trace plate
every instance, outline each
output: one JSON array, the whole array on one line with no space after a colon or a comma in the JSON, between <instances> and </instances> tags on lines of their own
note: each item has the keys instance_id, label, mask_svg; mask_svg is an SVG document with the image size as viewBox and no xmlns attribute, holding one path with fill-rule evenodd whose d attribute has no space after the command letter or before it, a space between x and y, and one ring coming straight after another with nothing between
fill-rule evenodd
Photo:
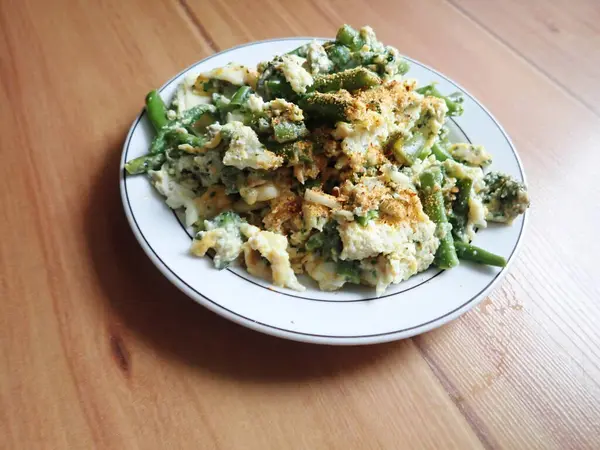
<instances>
[{"instance_id":1,"label":"plate","mask_svg":"<svg viewBox=\"0 0 600 450\"><path fill-rule=\"evenodd\" d=\"M527 214L520 217L510 226L490 226L477 234L474 244L506 257L508 264L503 270L464 263L449 271L431 269L397 285L392 286L378 299L372 288L358 286L345 287L338 292L321 292L310 279L299 278L308 288L302 293L272 286L269 282L254 277L239 267L220 271L214 268L209 258L195 258L188 253L192 235L144 176L129 176L124 169L125 162L146 153L154 133L144 111L133 123L125 142L121 161L120 186L126 216L139 243L157 268L176 286L195 301L226 318L255 330L283 338L321 344L348 345L372 344L407 338L430 330L458 317L481 301L504 276L514 259L523 236ZM453 119L450 125L453 139L483 144L494 157L492 169L508 173L525 183L525 177L520 160L509 138L496 120L474 97L444 75L417 61L407 58L412 64L407 76L418 79L420 85L438 81L441 92L463 91L465 115ZM289 38L250 43L220 52L189 67L164 84L159 91L164 100L169 101L185 75L202 72L234 62L252 66L293 49L316 38Z\"/></svg>"}]
</instances>

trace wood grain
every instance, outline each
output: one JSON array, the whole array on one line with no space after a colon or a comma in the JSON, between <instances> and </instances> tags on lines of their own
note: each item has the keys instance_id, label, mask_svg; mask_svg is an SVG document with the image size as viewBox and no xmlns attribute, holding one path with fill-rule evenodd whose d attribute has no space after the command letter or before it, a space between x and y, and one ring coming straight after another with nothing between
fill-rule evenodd
<instances>
[{"instance_id":1,"label":"wood grain","mask_svg":"<svg viewBox=\"0 0 600 450\"><path fill-rule=\"evenodd\" d=\"M600 4L594 0L575 0L567 2L563 0L530 0L526 2L515 0L493 2L482 0L451 0L463 13L485 27L495 36L593 111L600 115L600 93L597 86L597 81L600 77Z\"/></svg>"},{"instance_id":2,"label":"wood grain","mask_svg":"<svg viewBox=\"0 0 600 450\"><path fill-rule=\"evenodd\" d=\"M592 81L595 66L577 53L576 47L539 28L538 2L516 7L512 2L407 2L350 0L342 2L274 1L223 2L167 1L94 2L29 0L0 2L0 142L3 159L0 180L0 299L0 448L94 448L347 449L386 448L597 448L600 444L600 342L598 329L600 288L594 261L600 245L593 237L600 221L600 189L595 181L600 135L600 119L591 110L600 90ZM216 50L252 40L294 35L329 36L343 22L372 25L384 41L451 76L481 99L502 122L521 152L534 202L524 248L506 280L480 307L447 326L412 340L364 348L319 347L278 340L235 326L194 304L165 280L139 250L122 213L116 179L121 144L147 90ZM567 6L555 1L542 15L563 30L579 30L595 12L593 3L579 0ZM576 97L554 78L564 78L558 68L566 56L589 100ZM598 29L590 25L589 38L598 39ZM518 50L508 39L520 39Z\"/></svg>"}]
</instances>

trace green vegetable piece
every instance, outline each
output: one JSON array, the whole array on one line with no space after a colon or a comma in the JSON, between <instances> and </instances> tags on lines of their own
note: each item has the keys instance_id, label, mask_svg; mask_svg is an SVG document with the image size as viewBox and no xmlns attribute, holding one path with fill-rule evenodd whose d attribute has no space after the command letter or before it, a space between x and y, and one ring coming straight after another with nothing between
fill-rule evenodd
<instances>
[{"instance_id":1,"label":"green vegetable piece","mask_svg":"<svg viewBox=\"0 0 600 450\"><path fill-rule=\"evenodd\" d=\"M434 261L437 266L443 269L449 269L459 264L451 231L451 226L448 221L441 187L443 180L443 176L439 168L433 168L423 172L420 176L420 195L424 211L433 222L436 223L436 234L440 242Z\"/></svg>"},{"instance_id":2,"label":"green vegetable piece","mask_svg":"<svg viewBox=\"0 0 600 450\"><path fill-rule=\"evenodd\" d=\"M321 232L318 232L310 237L305 244L306 250L310 251L314 251L323 247L325 240L325 234Z\"/></svg>"},{"instance_id":3,"label":"green vegetable piece","mask_svg":"<svg viewBox=\"0 0 600 450\"><path fill-rule=\"evenodd\" d=\"M332 74L324 75L315 77L313 85L309 88L313 91L324 92L336 91L342 89L350 91L371 87L381 84L381 79L377 74L363 67L357 67Z\"/></svg>"},{"instance_id":4,"label":"green vegetable piece","mask_svg":"<svg viewBox=\"0 0 600 450\"><path fill-rule=\"evenodd\" d=\"M148 93L146 97L146 109L150 120L152 124L157 132L161 130L168 123L166 112L166 108L165 104L160 96L156 90L153 90Z\"/></svg>"},{"instance_id":5,"label":"green vegetable piece","mask_svg":"<svg viewBox=\"0 0 600 450\"><path fill-rule=\"evenodd\" d=\"M180 121L181 125L188 129L190 131L197 135L199 135L206 132L207 127L217 121L217 109L214 105L204 104L197 105L183 112L182 117ZM176 124L172 125L176 127Z\"/></svg>"},{"instance_id":6,"label":"green vegetable piece","mask_svg":"<svg viewBox=\"0 0 600 450\"><path fill-rule=\"evenodd\" d=\"M364 227L367 226L367 225L370 220L374 220L378 218L379 214L377 210L371 210L367 212L365 216L361 216L355 215L355 221L360 225Z\"/></svg>"},{"instance_id":7,"label":"green vegetable piece","mask_svg":"<svg viewBox=\"0 0 600 450\"><path fill-rule=\"evenodd\" d=\"M252 89L248 86L241 86L235 93L232 97L230 103L231 105L235 105L240 106L246 103L246 102L252 91Z\"/></svg>"},{"instance_id":8,"label":"green vegetable piece","mask_svg":"<svg viewBox=\"0 0 600 450\"><path fill-rule=\"evenodd\" d=\"M356 284L360 284L360 261L343 260L337 261L337 273L345 277L348 282Z\"/></svg>"},{"instance_id":9,"label":"green vegetable piece","mask_svg":"<svg viewBox=\"0 0 600 450\"><path fill-rule=\"evenodd\" d=\"M274 78L265 82L264 97L268 100L272 100L277 98L290 99L294 99L296 95L291 86L285 79L281 78Z\"/></svg>"},{"instance_id":10,"label":"green vegetable piece","mask_svg":"<svg viewBox=\"0 0 600 450\"><path fill-rule=\"evenodd\" d=\"M181 145L189 145L195 148L202 148L207 143L207 139L203 136L197 136L186 132L182 132L182 130L169 129L165 134L165 140L168 145L177 147Z\"/></svg>"},{"instance_id":11,"label":"green vegetable piece","mask_svg":"<svg viewBox=\"0 0 600 450\"><path fill-rule=\"evenodd\" d=\"M349 48L344 45L338 44L333 44L335 45L327 46L326 49L327 55L334 65L335 70L339 71L348 68L351 62L352 57Z\"/></svg>"},{"instance_id":12,"label":"green vegetable piece","mask_svg":"<svg viewBox=\"0 0 600 450\"><path fill-rule=\"evenodd\" d=\"M150 154L154 154L163 153L166 151L166 144L167 146L166 138L167 134L170 130L167 128L163 128L156 134L152 141L150 148Z\"/></svg>"},{"instance_id":13,"label":"green vegetable piece","mask_svg":"<svg viewBox=\"0 0 600 450\"><path fill-rule=\"evenodd\" d=\"M221 181L225 187L226 194L233 194L239 192L239 188L244 182L244 175L243 171L232 166L224 166L221 171L220 175Z\"/></svg>"},{"instance_id":14,"label":"green vegetable piece","mask_svg":"<svg viewBox=\"0 0 600 450\"><path fill-rule=\"evenodd\" d=\"M314 145L311 141L305 140L296 140L298 141L289 142L281 144L277 143L266 143L266 147L278 155L284 157L285 161L291 165L295 165L301 163L311 163L313 160L311 156Z\"/></svg>"},{"instance_id":15,"label":"green vegetable piece","mask_svg":"<svg viewBox=\"0 0 600 450\"><path fill-rule=\"evenodd\" d=\"M398 63L398 74L403 75L404 75L409 71L410 67L410 66L407 60L401 59Z\"/></svg>"},{"instance_id":16,"label":"green vegetable piece","mask_svg":"<svg viewBox=\"0 0 600 450\"><path fill-rule=\"evenodd\" d=\"M134 159L125 164L125 168L130 175L134 175L138 174L145 173L149 170L158 170L166 160L166 157L164 153L154 154L144 155L140 157Z\"/></svg>"},{"instance_id":17,"label":"green vegetable piece","mask_svg":"<svg viewBox=\"0 0 600 450\"><path fill-rule=\"evenodd\" d=\"M225 96L221 94L213 94L213 102L216 108L221 114L224 118L225 114L230 111L230 100Z\"/></svg>"},{"instance_id":18,"label":"green vegetable piece","mask_svg":"<svg viewBox=\"0 0 600 450\"><path fill-rule=\"evenodd\" d=\"M352 104L352 99L341 96L337 93L326 93L314 92L301 97L298 101L298 106L305 112L310 115L321 119L328 122L347 121L346 111Z\"/></svg>"},{"instance_id":19,"label":"green vegetable piece","mask_svg":"<svg viewBox=\"0 0 600 450\"><path fill-rule=\"evenodd\" d=\"M339 256L342 250L342 243L337 227L337 222L333 221L329 221L323 228L324 240L323 245L321 249L321 253L324 258L329 260L338 261Z\"/></svg>"},{"instance_id":20,"label":"green vegetable piece","mask_svg":"<svg viewBox=\"0 0 600 450\"><path fill-rule=\"evenodd\" d=\"M186 127L193 125L207 113L211 115L216 113L216 107L212 105L206 104L200 104L202 105L197 105L183 112L181 120L181 124Z\"/></svg>"},{"instance_id":21,"label":"green vegetable piece","mask_svg":"<svg viewBox=\"0 0 600 450\"><path fill-rule=\"evenodd\" d=\"M449 116L457 116L462 115L463 111L463 107L462 105L463 99L460 93L455 93L445 96L438 91L434 83L417 89L416 91L421 94L427 96L431 96L439 98L444 100L447 106Z\"/></svg>"},{"instance_id":22,"label":"green vegetable piece","mask_svg":"<svg viewBox=\"0 0 600 450\"><path fill-rule=\"evenodd\" d=\"M283 143L297 140L298 139L307 136L309 132L303 122L294 122L280 121L273 124L274 136L275 140L279 143Z\"/></svg>"},{"instance_id":23,"label":"green vegetable piece","mask_svg":"<svg viewBox=\"0 0 600 450\"><path fill-rule=\"evenodd\" d=\"M507 263L505 258L499 255L494 254L483 249L464 242L457 241L455 244L456 252L459 259L466 260L481 264L500 267L505 267Z\"/></svg>"},{"instance_id":24,"label":"green vegetable piece","mask_svg":"<svg viewBox=\"0 0 600 450\"><path fill-rule=\"evenodd\" d=\"M231 224L239 225L244 222L241 218L236 212L232 211L225 211L216 216L212 221L213 225L217 227L224 227Z\"/></svg>"},{"instance_id":25,"label":"green vegetable piece","mask_svg":"<svg viewBox=\"0 0 600 450\"><path fill-rule=\"evenodd\" d=\"M308 45L306 44L301 46L300 46L286 53L289 55L294 55L304 57L307 55L307 51Z\"/></svg>"},{"instance_id":26,"label":"green vegetable piece","mask_svg":"<svg viewBox=\"0 0 600 450\"><path fill-rule=\"evenodd\" d=\"M490 172L484 176L485 187L481 192L483 203L487 207L488 211L486 219L490 221L506 223L511 223L515 218L524 213L530 204L529 196L525 185L517 181L509 175L497 172Z\"/></svg>"},{"instance_id":27,"label":"green vegetable piece","mask_svg":"<svg viewBox=\"0 0 600 450\"><path fill-rule=\"evenodd\" d=\"M365 43L359 32L350 26L345 23L338 31L336 35L336 40L337 42L346 46L351 50L355 51L360 49Z\"/></svg>"},{"instance_id":28,"label":"green vegetable piece","mask_svg":"<svg viewBox=\"0 0 600 450\"><path fill-rule=\"evenodd\" d=\"M452 157L444 147L438 143L435 143L431 148L433 154L437 160L442 162L448 159L453 159Z\"/></svg>"},{"instance_id":29,"label":"green vegetable piece","mask_svg":"<svg viewBox=\"0 0 600 450\"><path fill-rule=\"evenodd\" d=\"M415 133L411 138L407 140L401 135L396 139L392 145L392 151L399 164L410 166L419 158L424 159L429 150L425 146L426 140L422 133Z\"/></svg>"},{"instance_id":30,"label":"green vegetable piece","mask_svg":"<svg viewBox=\"0 0 600 450\"><path fill-rule=\"evenodd\" d=\"M467 241L468 237L466 233L466 229L468 221L469 207L469 201L473 184L473 180L468 178L458 180L456 186L458 189L458 193L452 207L452 214L449 219L449 220L452 225L452 233L455 239L461 241Z\"/></svg>"}]
</instances>

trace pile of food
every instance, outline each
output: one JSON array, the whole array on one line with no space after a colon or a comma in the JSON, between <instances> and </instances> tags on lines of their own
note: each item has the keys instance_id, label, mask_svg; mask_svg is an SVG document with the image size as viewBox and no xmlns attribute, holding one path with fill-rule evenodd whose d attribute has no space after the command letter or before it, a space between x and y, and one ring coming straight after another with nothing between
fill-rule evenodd
<instances>
[{"instance_id":1,"label":"pile of food","mask_svg":"<svg viewBox=\"0 0 600 450\"><path fill-rule=\"evenodd\" d=\"M404 77L410 67L395 48L381 44L370 27L357 30L345 25L337 33L336 40L322 44L315 41L250 69L233 63L183 80L168 109L154 90L146 97L147 113L157 132L148 153L125 164L129 174L147 173L153 185L165 198L169 208L185 210L185 223L196 230L191 252L199 257L209 253L220 270L237 260L253 275L272 281L275 285L304 291L296 275L306 273L324 290L337 290L347 283L364 284L375 287L378 293L434 265L444 269L453 268L461 259L503 267L505 259L470 244L477 228L485 228L487 221L510 223L530 205L525 186L507 175L483 170L493 159L482 146L448 141L447 117L463 114L460 94L442 95L434 85L418 86L416 80Z\"/></svg>"}]
</instances>

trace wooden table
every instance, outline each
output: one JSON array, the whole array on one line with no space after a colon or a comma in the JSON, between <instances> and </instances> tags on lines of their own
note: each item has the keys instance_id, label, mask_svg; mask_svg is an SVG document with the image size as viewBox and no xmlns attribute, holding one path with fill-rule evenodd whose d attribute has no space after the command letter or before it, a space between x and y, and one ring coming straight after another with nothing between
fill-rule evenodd
<instances>
[{"instance_id":1,"label":"wooden table","mask_svg":"<svg viewBox=\"0 0 600 450\"><path fill-rule=\"evenodd\" d=\"M0 449L253 449L484 448L531 449L600 448L600 296L599 275L600 182L600 6L596 0L447 0L246 1L242 2L174 0L84 1L7 0L0 2L0 138L2 157L0 184ZM533 205L523 250L503 283L477 308L447 326L413 339L372 347L338 348L299 344L265 336L225 321L189 300L160 275L138 246L123 216L117 180L121 147L127 130L141 107L145 93L188 65L215 52L247 41L284 36L332 35L343 22L372 25L385 42L449 75L477 96L505 126L519 150L528 175Z\"/></svg>"}]
</instances>

